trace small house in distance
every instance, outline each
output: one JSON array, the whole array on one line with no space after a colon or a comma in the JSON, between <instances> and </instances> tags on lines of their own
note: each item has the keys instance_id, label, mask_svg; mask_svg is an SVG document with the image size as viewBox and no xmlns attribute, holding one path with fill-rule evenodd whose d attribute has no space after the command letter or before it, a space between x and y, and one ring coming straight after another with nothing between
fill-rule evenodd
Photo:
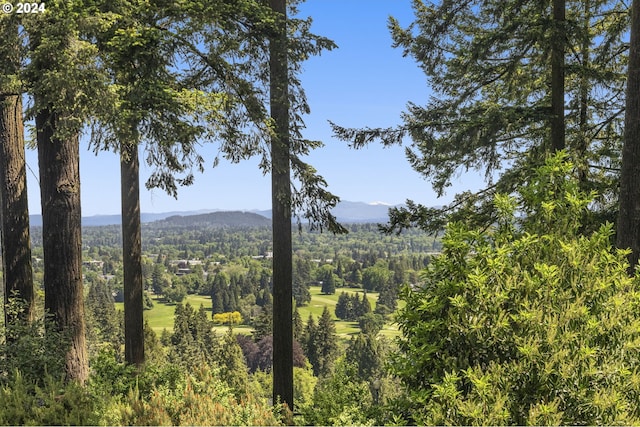
<instances>
[{"instance_id":1,"label":"small house in distance","mask_svg":"<svg viewBox=\"0 0 640 427\"><path fill-rule=\"evenodd\" d=\"M176 260L170 261L170 265L174 265L177 267L176 274L178 276L186 275L192 273L192 266L198 265L202 265L203 263L202 261L197 259L186 260Z\"/></svg>"}]
</instances>

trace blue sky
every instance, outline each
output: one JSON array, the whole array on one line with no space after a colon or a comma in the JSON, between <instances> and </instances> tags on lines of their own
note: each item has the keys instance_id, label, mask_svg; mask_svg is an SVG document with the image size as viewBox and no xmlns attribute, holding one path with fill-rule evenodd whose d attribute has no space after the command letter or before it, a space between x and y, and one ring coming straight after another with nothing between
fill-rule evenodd
<instances>
[{"instance_id":1,"label":"blue sky","mask_svg":"<svg viewBox=\"0 0 640 427\"><path fill-rule=\"evenodd\" d=\"M406 27L413 19L410 0L308 0L300 6L301 16L313 17L313 31L335 41L339 48L309 60L305 65L302 79L312 112L305 119L306 126L305 137L323 141L326 146L313 152L307 159L329 183L329 190L344 200L398 204L410 199L428 205L439 205L451 200L456 191L464 189L478 189L481 185L479 175L463 175L443 198L437 199L428 182L409 167L402 147L384 148L372 145L361 150L350 150L345 143L331 137L330 120L347 127L374 126L390 126L401 123L400 116L409 101L425 105L430 93L424 74L411 58L403 58L401 50L392 48L387 23L388 16L394 16ZM197 174L194 186L179 189L177 200L158 190L149 191L142 187L141 206L142 212L159 212L216 209L270 209L270 179L259 171L257 159L234 165L222 161L215 169L210 166L215 152L215 144L205 144L201 147L209 166L203 174ZM119 166L115 153L103 152L96 156L82 142L80 166L83 216L102 214L116 214L120 212ZM27 163L33 173L29 172L30 214L41 212L37 180L37 155L35 151L27 151ZM143 166L141 180L145 181L149 173Z\"/></svg>"}]
</instances>

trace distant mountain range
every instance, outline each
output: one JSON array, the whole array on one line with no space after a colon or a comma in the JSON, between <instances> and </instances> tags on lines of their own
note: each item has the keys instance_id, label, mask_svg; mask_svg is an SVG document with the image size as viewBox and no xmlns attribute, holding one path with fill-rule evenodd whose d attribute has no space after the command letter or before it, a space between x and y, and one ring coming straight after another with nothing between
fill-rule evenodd
<instances>
[{"instance_id":1,"label":"distant mountain range","mask_svg":"<svg viewBox=\"0 0 640 427\"><path fill-rule=\"evenodd\" d=\"M339 222L350 223L376 223L388 221L388 209L394 206L379 202L369 203L361 202L341 201L332 211ZM254 212L268 218L272 218L272 210L254 210Z\"/></svg>"},{"instance_id":2,"label":"distant mountain range","mask_svg":"<svg viewBox=\"0 0 640 427\"><path fill-rule=\"evenodd\" d=\"M248 226L269 225L272 214L271 210L232 211L218 209L187 211L182 212L176 211L161 213L141 213L141 220L144 224L156 221L168 220L175 224L180 224L204 222L215 225L240 226ZM370 203L360 202L341 201L332 211L339 221L345 223L380 223L388 221L388 209L393 206L378 202ZM117 225L121 223L121 215L95 215L82 218L82 226L90 226ZM42 215L30 215L31 226L42 226ZM212 216L206 216L212 213L219 214Z\"/></svg>"}]
</instances>

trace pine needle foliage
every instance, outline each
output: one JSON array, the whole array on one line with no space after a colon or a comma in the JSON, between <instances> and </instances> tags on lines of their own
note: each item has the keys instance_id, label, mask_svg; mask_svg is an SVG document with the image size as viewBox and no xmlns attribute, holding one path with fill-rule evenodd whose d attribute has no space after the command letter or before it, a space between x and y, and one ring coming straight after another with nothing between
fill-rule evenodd
<instances>
[{"instance_id":1,"label":"pine needle foliage","mask_svg":"<svg viewBox=\"0 0 640 427\"><path fill-rule=\"evenodd\" d=\"M415 20L404 28L397 19L390 18L389 27L395 46L418 63L433 94L424 104L410 103L402 114L403 125L391 128L350 128L333 124L334 134L357 149L377 141L385 146L403 144L410 138L405 150L411 167L429 180L435 192L442 196L460 174L471 170L484 174L487 184L481 191L458 193L453 202L441 208L430 208L408 200L405 207L390 210L390 224L383 229L390 232L413 226L439 233L452 214L458 219L484 225L491 224L497 217L492 202L494 195L516 191L523 173L532 165L540 165L546 153L556 151L550 137L556 131L565 132L567 152L576 166L575 172L584 191L597 190L597 217L612 218L617 192L614 182L618 173L627 45L625 41L629 23L628 5L618 0L565 1L563 8L567 18L560 22L555 18L553 2L497 0L412 0ZM555 88L552 82L554 49L559 38L563 43L563 89ZM564 123L559 125L550 100L560 91L564 100Z\"/></svg>"}]
</instances>

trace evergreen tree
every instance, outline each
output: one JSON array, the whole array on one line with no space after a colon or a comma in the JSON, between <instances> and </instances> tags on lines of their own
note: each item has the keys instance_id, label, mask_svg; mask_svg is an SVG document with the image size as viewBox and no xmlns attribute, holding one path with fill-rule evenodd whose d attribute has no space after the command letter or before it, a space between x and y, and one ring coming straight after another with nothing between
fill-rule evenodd
<instances>
[{"instance_id":1,"label":"evergreen tree","mask_svg":"<svg viewBox=\"0 0 640 427\"><path fill-rule=\"evenodd\" d=\"M374 335L361 333L356 336L351 338L345 354L345 359L353 363L357 366L358 376L361 380L370 381L374 378L379 375L382 366L382 362L379 343Z\"/></svg>"},{"instance_id":2,"label":"evergreen tree","mask_svg":"<svg viewBox=\"0 0 640 427\"><path fill-rule=\"evenodd\" d=\"M358 318L360 315L361 301L358 293L356 293L351 295L351 308L349 314L349 318L354 320Z\"/></svg>"},{"instance_id":3,"label":"evergreen tree","mask_svg":"<svg viewBox=\"0 0 640 427\"><path fill-rule=\"evenodd\" d=\"M33 96L32 115L35 119L43 229L45 309L52 318L58 331L63 331L71 337L66 353L67 379L83 383L89 375L85 333L84 299L82 275L80 183L79 168L79 134L89 115L99 109L100 104L110 97L106 87L106 77L97 60L95 47L89 40L95 24L100 24L101 16L93 16L86 2L77 1L51 3L45 13L33 14L21 22L29 37L29 58L24 74L29 93Z\"/></svg>"},{"instance_id":4,"label":"evergreen tree","mask_svg":"<svg viewBox=\"0 0 640 427\"><path fill-rule=\"evenodd\" d=\"M335 276L332 271L327 271L325 275L323 277L321 288L321 292L326 295L331 295L335 293L336 286L335 281Z\"/></svg>"},{"instance_id":5,"label":"evergreen tree","mask_svg":"<svg viewBox=\"0 0 640 427\"><path fill-rule=\"evenodd\" d=\"M319 366L318 355L318 343L316 342L317 328L315 321L311 313L305 325L301 343L306 356L312 366ZM315 373L315 367L314 370Z\"/></svg>"},{"instance_id":6,"label":"evergreen tree","mask_svg":"<svg viewBox=\"0 0 640 427\"><path fill-rule=\"evenodd\" d=\"M379 314L370 312L358 318L358 323L361 330L363 334L372 336L376 336L384 326L384 317Z\"/></svg>"},{"instance_id":7,"label":"evergreen tree","mask_svg":"<svg viewBox=\"0 0 640 427\"><path fill-rule=\"evenodd\" d=\"M212 314L221 313L229 311L225 309L225 296L227 296L228 290L228 276L225 272L220 272L215 275L213 280L211 297L213 306L212 307Z\"/></svg>"},{"instance_id":8,"label":"evergreen tree","mask_svg":"<svg viewBox=\"0 0 640 427\"><path fill-rule=\"evenodd\" d=\"M296 307L293 314L293 335L294 341L298 341L299 343L302 338L304 325L300 314L296 305Z\"/></svg>"},{"instance_id":9,"label":"evergreen tree","mask_svg":"<svg viewBox=\"0 0 640 427\"><path fill-rule=\"evenodd\" d=\"M197 369L207 364L207 356L199 345L194 336L194 312L190 304L183 305L177 303L174 318L174 331L170 338L170 347L168 355L169 362L177 364L189 370Z\"/></svg>"},{"instance_id":10,"label":"evergreen tree","mask_svg":"<svg viewBox=\"0 0 640 427\"><path fill-rule=\"evenodd\" d=\"M334 321L327 307L325 305L323 312L318 321L313 338L315 342L315 348L317 353L316 358L316 365L313 365L315 376L322 376L329 375L333 368L334 362L338 355L338 343Z\"/></svg>"},{"instance_id":11,"label":"evergreen tree","mask_svg":"<svg viewBox=\"0 0 640 427\"><path fill-rule=\"evenodd\" d=\"M228 289L229 299L229 305L226 311L230 312L237 311L239 307L240 297L240 290L238 285L236 281L232 279Z\"/></svg>"},{"instance_id":12,"label":"evergreen tree","mask_svg":"<svg viewBox=\"0 0 640 427\"><path fill-rule=\"evenodd\" d=\"M28 202L27 198L22 99L22 88L18 78L22 59L22 41L19 35L17 15L0 18L0 34L3 40L0 50L0 54L4 59L0 67L0 237L2 260L4 305L7 309L3 310L6 325L17 319L12 319L8 307L9 298L15 297L24 301L23 310L19 315L23 320L32 321L34 316L35 297L32 273Z\"/></svg>"},{"instance_id":13,"label":"evergreen tree","mask_svg":"<svg viewBox=\"0 0 640 427\"><path fill-rule=\"evenodd\" d=\"M273 401L281 400L293 410L293 333L291 317L293 296L291 219L292 215L291 168L290 111L287 18L286 0L269 0L269 4L275 13L280 25L269 41L270 114L274 123L273 136L271 140L271 170L273 258L273 350L278 356L273 365Z\"/></svg>"},{"instance_id":14,"label":"evergreen tree","mask_svg":"<svg viewBox=\"0 0 640 427\"><path fill-rule=\"evenodd\" d=\"M294 282L299 282L303 284L308 284L311 279L312 264L310 260L306 258L299 256L294 256L294 263L293 268Z\"/></svg>"},{"instance_id":15,"label":"evergreen tree","mask_svg":"<svg viewBox=\"0 0 640 427\"><path fill-rule=\"evenodd\" d=\"M145 346L145 359L146 363L153 364L159 364L166 361L166 356L164 351L164 347L162 342L154 331L150 326L146 319L144 324ZM166 328L164 331L166 332Z\"/></svg>"},{"instance_id":16,"label":"evergreen tree","mask_svg":"<svg viewBox=\"0 0 640 427\"><path fill-rule=\"evenodd\" d=\"M121 213L123 244L124 304L125 320L125 360L129 363L141 367L145 359L144 351L143 298L144 291L141 260L142 253L140 211L138 146L125 143L121 146Z\"/></svg>"},{"instance_id":17,"label":"evergreen tree","mask_svg":"<svg viewBox=\"0 0 640 427\"><path fill-rule=\"evenodd\" d=\"M344 277L344 271L342 261L339 259L338 259L336 267L336 275L341 279L345 278Z\"/></svg>"},{"instance_id":18,"label":"evergreen tree","mask_svg":"<svg viewBox=\"0 0 640 427\"><path fill-rule=\"evenodd\" d=\"M335 309L335 314L337 318L344 320L348 319L349 311L349 307L350 299L347 293L343 291L338 298Z\"/></svg>"},{"instance_id":19,"label":"evergreen tree","mask_svg":"<svg viewBox=\"0 0 640 427\"><path fill-rule=\"evenodd\" d=\"M357 268L352 271L351 277L351 281L356 285L361 285L363 282L363 278L362 271L359 269L361 268Z\"/></svg>"},{"instance_id":20,"label":"evergreen tree","mask_svg":"<svg viewBox=\"0 0 640 427\"><path fill-rule=\"evenodd\" d=\"M291 223L292 214L299 211L314 224L327 227L333 231L344 231L330 212L339 199L324 189L326 183L311 166L302 161L300 156L319 144L302 139L300 132L303 126L299 119L309 109L297 76L302 61L326 48L333 48L333 43L309 33L310 21L287 19L287 2L283 0L271 0L267 3L249 1L242 7L229 9L225 3L210 2L189 10L194 13L180 41L186 48L191 78L204 83L201 88L229 94L222 103L224 115L231 118L220 124L218 136L223 143L220 151L227 158L235 162L252 155L262 156L261 167L272 175L274 272L273 282L274 304L274 345L276 351L286 355L290 354L292 335L291 326L292 298ZM285 355L274 367L274 393L293 408L292 373L291 360ZM248 35L242 42L220 43L220 34L236 32ZM211 16L229 18L222 30L211 31ZM227 16L230 10L240 10L244 16ZM291 186L293 178L300 184L300 188ZM233 64L225 60L233 57ZM271 111L266 114L266 104Z\"/></svg>"},{"instance_id":21,"label":"evergreen tree","mask_svg":"<svg viewBox=\"0 0 640 427\"><path fill-rule=\"evenodd\" d=\"M191 335L189 320L191 313L191 307L189 304L186 308L183 304L179 303L176 306L174 314L174 324L173 333L171 337L171 342L175 345L181 341L187 339L187 335Z\"/></svg>"},{"instance_id":22,"label":"evergreen tree","mask_svg":"<svg viewBox=\"0 0 640 427\"><path fill-rule=\"evenodd\" d=\"M241 347L239 345L230 329L222 339L219 351L217 355L217 360L220 367L220 378L229 385L236 395L241 396L247 394L248 376L248 370Z\"/></svg>"},{"instance_id":23,"label":"evergreen tree","mask_svg":"<svg viewBox=\"0 0 640 427\"><path fill-rule=\"evenodd\" d=\"M395 311L397 307L398 291L398 286L390 284L385 286L380 290L376 304L375 313L385 316Z\"/></svg>"},{"instance_id":24,"label":"evergreen tree","mask_svg":"<svg viewBox=\"0 0 640 427\"><path fill-rule=\"evenodd\" d=\"M408 150L408 158L413 168L431 180L435 191L442 195L458 172L471 169L485 172L489 185L479 192L458 194L452 203L442 208L429 208L407 200L407 208L392 209L388 232L415 225L436 233L451 219L488 225L494 223L493 194L515 192L533 166L541 164L545 155L555 150L566 148L576 166L576 173L584 190L596 190L601 195L594 205L598 214L612 218L612 201L617 196L614 184L623 100L622 77L626 59L624 55L628 16L623 2L603 0L567 3L563 0L549 2L484 0L459 2L439 1L433 3L413 2L416 20L407 28L402 28L396 19L390 19L390 26L395 45L417 61L426 74L434 95L426 106L409 104L402 126L392 129L347 129L335 126L336 134L358 148L376 139L385 144L401 144L406 135L414 141Z\"/></svg>"},{"instance_id":25,"label":"evergreen tree","mask_svg":"<svg viewBox=\"0 0 640 427\"><path fill-rule=\"evenodd\" d=\"M304 306L308 304L311 300L311 295L309 287L306 282L298 281L293 281L293 297L295 300L297 306Z\"/></svg>"},{"instance_id":26,"label":"evergreen tree","mask_svg":"<svg viewBox=\"0 0 640 427\"><path fill-rule=\"evenodd\" d=\"M144 310L148 310L152 309L154 305L153 301L150 296L148 292L145 291L144 294L143 304L143 308Z\"/></svg>"},{"instance_id":27,"label":"evergreen tree","mask_svg":"<svg viewBox=\"0 0 640 427\"><path fill-rule=\"evenodd\" d=\"M258 340L265 336L273 334L273 309L271 305L266 305L260 309L260 313L253 323L253 335L255 340Z\"/></svg>"},{"instance_id":28,"label":"evergreen tree","mask_svg":"<svg viewBox=\"0 0 640 427\"><path fill-rule=\"evenodd\" d=\"M115 308L114 299L108 286L105 280L101 278L97 278L92 283L89 289L86 300L86 307L89 320L90 318L89 326L96 331L96 338L99 343L106 342L111 344L118 352L123 341L122 330L120 330L120 320L117 312Z\"/></svg>"},{"instance_id":29,"label":"evergreen tree","mask_svg":"<svg viewBox=\"0 0 640 427\"><path fill-rule=\"evenodd\" d=\"M212 336L212 321L208 318L207 311L202 303L199 308L195 317L194 335L197 341L201 342L205 348L209 347L214 344L211 342Z\"/></svg>"},{"instance_id":30,"label":"evergreen tree","mask_svg":"<svg viewBox=\"0 0 640 427\"><path fill-rule=\"evenodd\" d=\"M363 298L360 304L357 317L365 316L366 315L372 312L371 305L367 296L366 290L365 289L363 296Z\"/></svg>"},{"instance_id":31,"label":"evergreen tree","mask_svg":"<svg viewBox=\"0 0 640 427\"><path fill-rule=\"evenodd\" d=\"M212 325L203 306L197 311L188 303L183 305L179 302L176 306L174 322L174 331L170 338L170 348L169 357L170 361L177 363L189 369L194 369L205 365L212 366L219 361L217 353L219 349L218 339L212 329Z\"/></svg>"},{"instance_id":32,"label":"evergreen tree","mask_svg":"<svg viewBox=\"0 0 640 427\"><path fill-rule=\"evenodd\" d=\"M193 110L177 79L178 74L171 70L175 56L175 41L171 32L160 28L160 22L166 22L173 17L165 15L171 9L157 8L150 14L147 2L129 2L108 2L107 11L118 18L111 21L111 25L100 33L98 40L101 56L112 77L114 90L117 99L100 118L106 131L100 134L98 144L115 148L120 152L123 243L123 256L125 308L125 352L127 361L140 366L144 360L143 331L143 290L141 260L141 231L139 197L139 167L138 152L140 143L147 140L148 161L158 169L151 175L149 186L161 186L175 196L175 179L172 175L196 166L201 166L202 160L193 150L193 145L203 128L189 121ZM189 183L192 179L188 177L177 182Z\"/></svg>"},{"instance_id":33,"label":"evergreen tree","mask_svg":"<svg viewBox=\"0 0 640 427\"><path fill-rule=\"evenodd\" d=\"M631 21L629 57L627 76L626 101L624 132L624 144L622 154L622 164L620 182L619 212L617 222L617 246L622 249L630 248L629 261L629 273L633 274L640 258L640 104L638 99L640 91L640 1L634 0L631 6Z\"/></svg>"}]
</instances>

